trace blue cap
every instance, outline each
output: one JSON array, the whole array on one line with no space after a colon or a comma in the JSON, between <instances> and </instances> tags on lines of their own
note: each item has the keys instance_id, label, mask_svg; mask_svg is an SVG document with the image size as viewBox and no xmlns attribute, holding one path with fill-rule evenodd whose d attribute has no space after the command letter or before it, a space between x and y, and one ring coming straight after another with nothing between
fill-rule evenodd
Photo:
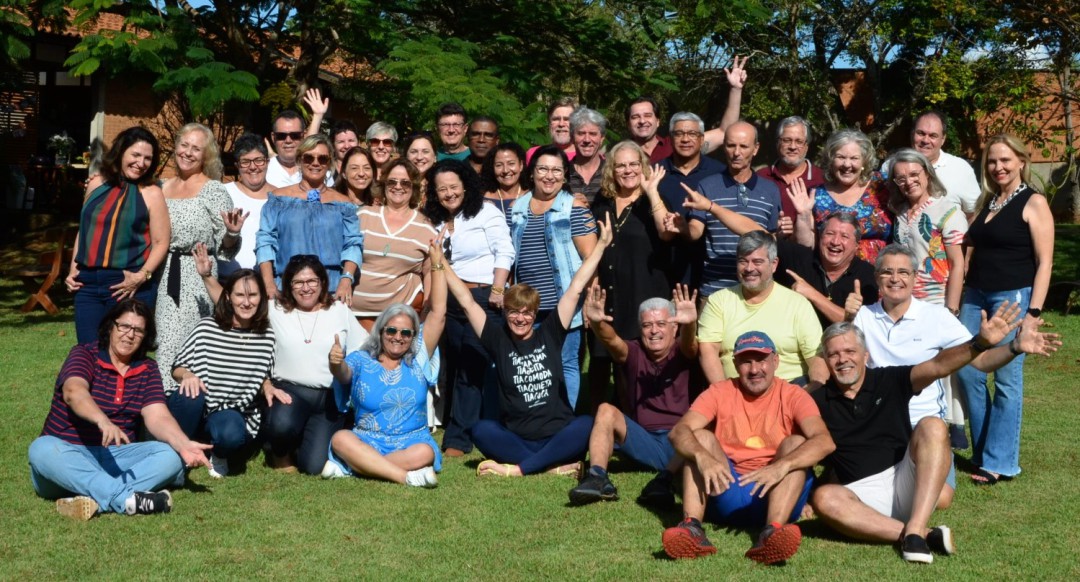
<instances>
[{"instance_id":1,"label":"blue cap","mask_svg":"<svg viewBox=\"0 0 1080 582\"><path fill-rule=\"evenodd\" d=\"M765 333L758 331L750 331L739 336L735 343L733 354L735 356L745 352L759 352L769 354L776 353L776 348L770 337Z\"/></svg>"}]
</instances>

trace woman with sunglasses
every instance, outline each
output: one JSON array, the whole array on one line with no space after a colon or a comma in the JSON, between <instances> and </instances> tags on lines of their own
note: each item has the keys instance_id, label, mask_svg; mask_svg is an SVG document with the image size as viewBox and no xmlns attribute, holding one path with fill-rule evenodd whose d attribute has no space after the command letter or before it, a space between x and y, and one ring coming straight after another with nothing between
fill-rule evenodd
<instances>
[{"instance_id":1,"label":"woman with sunglasses","mask_svg":"<svg viewBox=\"0 0 1080 582\"><path fill-rule=\"evenodd\" d=\"M511 211L514 203L524 192L521 181L525 168L525 150L515 142L502 142L495 147L485 160L480 173L486 201L494 205L505 215L508 227L510 223Z\"/></svg>"},{"instance_id":2,"label":"woman with sunglasses","mask_svg":"<svg viewBox=\"0 0 1080 582\"><path fill-rule=\"evenodd\" d=\"M263 209L256 244L256 259L270 298L275 298L279 292L278 282L282 277L284 267L294 255L315 255L327 271L329 289L336 300L352 304L352 286L359 274L363 237L358 227L357 206L345 195L326 186L326 176L334 161L333 149L327 137L321 134L306 137L298 149L302 177L300 183L271 192Z\"/></svg>"},{"instance_id":3,"label":"woman with sunglasses","mask_svg":"<svg viewBox=\"0 0 1080 582\"><path fill-rule=\"evenodd\" d=\"M361 208L374 203L372 191L375 178L376 163L372 153L362 147L356 146L345 151L340 164L340 174L334 185L335 189L346 196L353 204ZM362 227L360 232L366 232Z\"/></svg>"},{"instance_id":4,"label":"woman with sunglasses","mask_svg":"<svg viewBox=\"0 0 1080 582\"><path fill-rule=\"evenodd\" d=\"M214 304L200 280L192 254L197 243L205 244L216 259L225 260L234 258L239 249L242 227L246 217L235 208L221 180L223 170L217 143L210 129L194 122L181 128L176 137L173 158L177 175L161 184L171 224L170 253L165 263L155 309L156 325L159 331L155 357L160 365L165 393L169 395L180 387L170 374L174 360L184 342L199 320L211 314Z\"/></svg>"},{"instance_id":5,"label":"woman with sunglasses","mask_svg":"<svg viewBox=\"0 0 1080 582\"><path fill-rule=\"evenodd\" d=\"M398 131L390 124L385 122L377 121L368 128L365 136L368 149L372 154L377 172L376 178L381 179L384 166L392 159L397 157L396 144L398 137Z\"/></svg>"},{"instance_id":6,"label":"woman with sunglasses","mask_svg":"<svg viewBox=\"0 0 1080 582\"><path fill-rule=\"evenodd\" d=\"M471 291L449 266L446 272L447 286L465 313L472 328L494 362L498 380L500 413L498 421L481 419L472 427L470 435L477 448L487 457L477 468L478 476L492 475L514 477L545 472L576 476L580 473L577 461L586 451L593 422L592 416L575 416L566 399L566 383L562 368L562 346L578 312L582 293L595 272L605 250L612 239L609 217L606 222L600 222L600 238L574 275L551 315L537 327L537 311L541 303L540 294L527 284L516 284L506 292L503 307L505 323L488 318L486 310L474 299ZM440 247L432 250L432 260L436 265L445 263ZM541 165L550 157L542 147L534 158Z\"/></svg>"},{"instance_id":7,"label":"woman with sunglasses","mask_svg":"<svg viewBox=\"0 0 1080 582\"><path fill-rule=\"evenodd\" d=\"M336 342L350 352L359 348L368 335L358 324L345 305L334 300L328 291L328 275L319 258L312 255L298 255L289 260L282 275L283 289L276 299L268 299L267 314L274 337L273 369L270 378L262 383L262 394L266 403L265 416L262 421L265 435L270 445L269 465L280 472L318 474L322 471L332 435L343 426L344 420L337 407L332 390L333 377L325 356ZM220 300L222 288L210 274L210 263L202 249L196 249L196 258L203 281L211 295Z\"/></svg>"},{"instance_id":8,"label":"woman with sunglasses","mask_svg":"<svg viewBox=\"0 0 1080 582\"><path fill-rule=\"evenodd\" d=\"M218 260L218 276L223 279L241 268L252 269L256 267L254 249L262 210L273 187L266 181L269 152L263 138L255 134L247 133L235 140L233 152L238 171L238 180L224 185L235 207L248 216L241 229L240 247L235 257L231 260Z\"/></svg>"},{"instance_id":9,"label":"woman with sunglasses","mask_svg":"<svg viewBox=\"0 0 1080 582\"><path fill-rule=\"evenodd\" d=\"M330 368L339 384L338 392L340 409L353 408L354 429L336 431L331 442L331 454L322 471L323 478L343 477L353 472L410 486L433 487L437 485L436 472L441 470L441 456L436 443L427 427L427 393L439 380L439 358L434 354L445 325L446 297L445 265L441 262L433 265L430 308L422 326L415 309L402 303L391 304L375 321L374 332L358 350L347 353L338 341L330 349L328 359ZM431 238L429 244L434 246L440 243Z\"/></svg>"},{"instance_id":10,"label":"woman with sunglasses","mask_svg":"<svg viewBox=\"0 0 1080 582\"><path fill-rule=\"evenodd\" d=\"M424 212L443 234L442 254L466 286L477 304L483 306L489 320L501 324L501 311L510 269L514 262L514 250L505 216L498 208L485 202L478 177L465 162L445 158L430 169L428 189ZM450 405L443 444L447 456L461 456L471 451L474 446L467 433L481 416L485 383L490 364L479 338L473 331L459 302L454 298L448 306L448 332L445 344Z\"/></svg>"},{"instance_id":11,"label":"woman with sunglasses","mask_svg":"<svg viewBox=\"0 0 1080 582\"><path fill-rule=\"evenodd\" d=\"M369 332L377 316L394 303L410 304L414 310L420 311L424 303L424 293L429 288L430 278L428 254L428 242L437 235L428 218L417 209L421 199L419 172L409 161L400 158L388 162L374 190L376 204L362 207L359 214L360 226L364 234L364 259L359 280L353 290L353 313Z\"/></svg>"}]
</instances>

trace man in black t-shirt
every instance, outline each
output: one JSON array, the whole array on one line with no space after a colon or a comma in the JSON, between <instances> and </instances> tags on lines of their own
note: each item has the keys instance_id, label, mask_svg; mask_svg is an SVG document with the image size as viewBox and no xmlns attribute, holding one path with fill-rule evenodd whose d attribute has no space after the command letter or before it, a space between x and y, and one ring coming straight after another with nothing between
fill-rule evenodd
<instances>
[{"instance_id":1,"label":"man in black t-shirt","mask_svg":"<svg viewBox=\"0 0 1080 582\"><path fill-rule=\"evenodd\" d=\"M923 418L913 430L909 424L908 401L935 380L949 375L968 363L985 372L999 368L1020 353L1051 354L1060 343L1056 335L1038 332L1042 320L1023 328L1011 342L994 347L1019 326L1019 306L1006 303L989 319L984 319L979 333L972 341L944 350L930 360L914 366L899 366L867 369L869 357L862 331L847 321L831 325L823 334L822 347L831 375L830 380L812 394L837 448L825 460L825 484L816 489L810 502L823 521L844 535L869 541L900 542L904 560L928 563L934 561L930 550L947 555L955 552L950 530L945 526L928 529L929 518L937 505L952 460L947 425L938 417Z\"/></svg>"}]
</instances>

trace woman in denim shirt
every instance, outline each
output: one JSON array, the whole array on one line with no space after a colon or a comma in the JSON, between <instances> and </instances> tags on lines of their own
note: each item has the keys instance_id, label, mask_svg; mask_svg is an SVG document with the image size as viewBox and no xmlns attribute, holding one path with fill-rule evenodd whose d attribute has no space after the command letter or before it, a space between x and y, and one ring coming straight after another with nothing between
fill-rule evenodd
<instances>
[{"instance_id":1,"label":"woman in denim shirt","mask_svg":"<svg viewBox=\"0 0 1080 582\"><path fill-rule=\"evenodd\" d=\"M545 146L536 150L522 178L523 186L531 190L514 202L511 217L511 231L516 257L514 272L516 283L526 283L540 293L540 304L536 322L540 324L555 308L559 299L568 289L572 278L597 242L597 226L588 208L582 203L576 203L573 194L564 189L570 162L557 146ZM563 367L567 390L567 401L572 409L576 408L580 384L580 369L578 356L582 333L582 316L580 307L575 313L567 333L562 351Z\"/></svg>"},{"instance_id":2,"label":"woman in denim shirt","mask_svg":"<svg viewBox=\"0 0 1080 582\"><path fill-rule=\"evenodd\" d=\"M271 300L278 295L278 283L285 266L294 255L316 255L327 270L329 285L335 299L351 305L353 284L358 276L361 262L363 237L358 225L357 208L345 195L326 186L326 175L333 163L334 151L325 135L317 134L306 138L298 148L302 177L300 183L269 194L267 202L262 211L259 231L256 236L256 260Z\"/></svg>"}]
</instances>

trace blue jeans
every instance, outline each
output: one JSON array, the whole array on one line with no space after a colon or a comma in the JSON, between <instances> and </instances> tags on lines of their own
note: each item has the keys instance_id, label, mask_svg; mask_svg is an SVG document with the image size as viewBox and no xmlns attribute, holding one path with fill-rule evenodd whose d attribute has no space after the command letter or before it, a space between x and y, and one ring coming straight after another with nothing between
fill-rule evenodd
<instances>
[{"instance_id":1,"label":"blue jeans","mask_svg":"<svg viewBox=\"0 0 1080 582\"><path fill-rule=\"evenodd\" d=\"M29 447L30 476L35 492L43 498L54 499L76 495L90 496L99 506L102 512L124 513L126 500L138 491L155 491L169 486L178 487L184 484L184 465L178 454L166 444L157 441L143 442L108 447L75 445L53 436L41 436L34 440Z\"/></svg>"},{"instance_id":2,"label":"blue jeans","mask_svg":"<svg viewBox=\"0 0 1080 582\"><path fill-rule=\"evenodd\" d=\"M285 404L278 401L264 410L263 429L274 456L282 457L295 451L297 469L306 474L319 475L328 458L329 445L332 435L345 426L345 419L337 408L332 389L317 389L276 381L273 383L292 397L292 404Z\"/></svg>"},{"instance_id":3,"label":"blue jeans","mask_svg":"<svg viewBox=\"0 0 1080 582\"><path fill-rule=\"evenodd\" d=\"M571 410L576 410L577 403L580 391L580 385L581 379L579 353L581 344L582 328L568 330L562 348L562 362L568 402ZM557 312L553 312L553 316L557 316Z\"/></svg>"},{"instance_id":4,"label":"blue jeans","mask_svg":"<svg viewBox=\"0 0 1080 582\"><path fill-rule=\"evenodd\" d=\"M219 410L204 417L206 394L201 392L196 398L187 397L178 390L167 396L167 406L185 434L191 439L196 440L204 433L208 435L210 443L214 445L213 454L220 458L225 458L245 445L252 439L247 431L244 416L237 410Z\"/></svg>"},{"instance_id":5,"label":"blue jeans","mask_svg":"<svg viewBox=\"0 0 1080 582\"><path fill-rule=\"evenodd\" d=\"M83 268L76 279L84 285L74 295L74 316L78 343L86 343L98 340L98 328L106 313L118 303L112 295L113 290L109 287L123 281L123 270L117 269ZM154 279L141 285L134 296L153 309L157 293L157 280Z\"/></svg>"},{"instance_id":6,"label":"blue jeans","mask_svg":"<svg viewBox=\"0 0 1080 582\"><path fill-rule=\"evenodd\" d=\"M480 420L472 428L471 435L476 447L487 457L501 463L517 464L525 475L539 473L551 467L567 463L583 457L588 448L589 439L593 423L593 416L577 416L555 434L545 439L535 440L524 439L499 422L488 420Z\"/></svg>"},{"instance_id":7,"label":"blue jeans","mask_svg":"<svg viewBox=\"0 0 1080 582\"><path fill-rule=\"evenodd\" d=\"M1026 356L1022 354L994 372L994 394L992 398L987 386L987 374L967 365L956 374L968 403L973 453L971 460L974 465L991 472L1008 476L1020 474L1019 458L1023 389L1023 363ZM959 319L972 334L977 334L980 326L980 309L990 317L1002 302L1018 302L1023 313L1030 303L1031 287L1008 291L988 292L966 287ZM1013 340L1015 332L1004 339L1003 343Z\"/></svg>"}]
</instances>

